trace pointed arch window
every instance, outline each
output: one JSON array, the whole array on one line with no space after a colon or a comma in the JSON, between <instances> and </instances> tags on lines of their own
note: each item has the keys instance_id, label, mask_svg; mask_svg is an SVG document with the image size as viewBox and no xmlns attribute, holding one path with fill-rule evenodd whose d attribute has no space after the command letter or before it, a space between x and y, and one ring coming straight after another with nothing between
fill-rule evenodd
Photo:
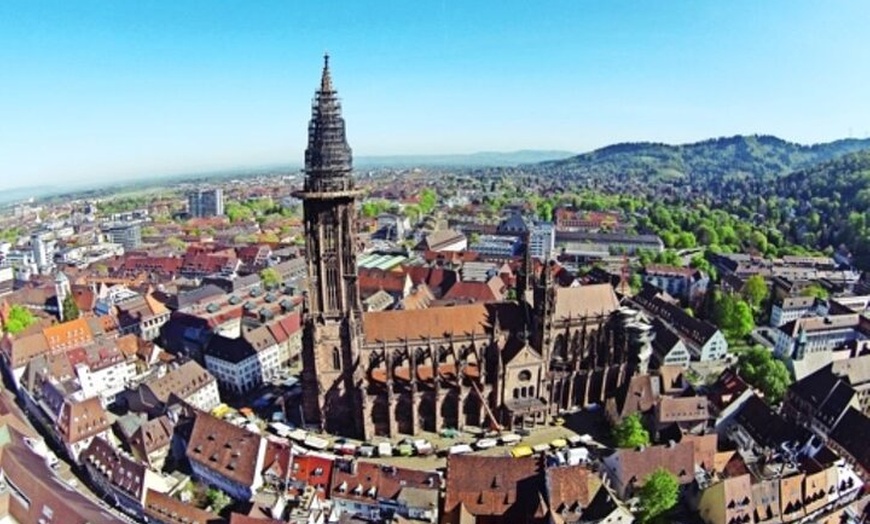
<instances>
[{"instance_id":1,"label":"pointed arch window","mask_svg":"<svg viewBox=\"0 0 870 524\"><path fill-rule=\"evenodd\" d=\"M341 356L340 351L338 347L334 347L332 351L332 361L333 369L337 371L341 370Z\"/></svg>"}]
</instances>

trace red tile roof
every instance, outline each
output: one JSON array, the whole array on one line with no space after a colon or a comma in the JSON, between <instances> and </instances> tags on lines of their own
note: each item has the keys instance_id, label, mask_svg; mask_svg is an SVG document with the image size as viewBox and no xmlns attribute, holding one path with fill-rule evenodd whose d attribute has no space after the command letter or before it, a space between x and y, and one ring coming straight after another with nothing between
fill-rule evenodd
<instances>
[{"instance_id":1,"label":"red tile roof","mask_svg":"<svg viewBox=\"0 0 870 524\"><path fill-rule=\"evenodd\" d=\"M377 499L395 500L403 488L430 489L436 494L440 488L440 477L437 473L359 461L347 461L339 460L333 465L330 497L364 501L379 500Z\"/></svg>"},{"instance_id":2,"label":"red tile roof","mask_svg":"<svg viewBox=\"0 0 870 524\"><path fill-rule=\"evenodd\" d=\"M261 446L265 449L261 436L200 411L196 416L186 452L188 459L225 477L244 486L252 486L261 471L257 471Z\"/></svg>"},{"instance_id":3,"label":"red tile roof","mask_svg":"<svg viewBox=\"0 0 870 524\"><path fill-rule=\"evenodd\" d=\"M110 423L108 416L100 401L99 397L93 397L82 401L75 401L70 398L66 399L61 409L57 423L59 432L64 441L71 444L96 435L109 429Z\"/></svg>"},{"instance_id":4,"label":"red tile roof","mask_svg":"<svg viewBox=\"0 0 870 524\"><path fill-rule=\"evenodd\" d=\"M291 473L291 478L297 481L313 487L317 490L318 496L322 499L326 497L326 490L329 489L332 476L333 464L333 460L324 457L313 455L306 455L304 456L294 456Z\"/></svg>"},{"instance_id":5,"label":"red tile roof","mask_svg":"<svg viewBox=\"0 0 870 524\"><path fill-rule=\"evenodd\" d=\"M226 522L215 514L196 508L193 504L184 503L177 499L168 495L149 489L146 494L145 505L145 515L157 521L169 524L218 524Z\"/></svg>"},{"instance_id":6,"label":"red tile roof","mask_svg":"<svg viewBox=\"0 0 870 524\"><path fill-rule=\"evenodd\" d=\"M540 474L540 463L538 457L513 458L509 457L491 457L471 455L452 455L448 457L446 489L443 505L445 516L459 510L461 506L474 517L501 517L504 522L526 522L527 518L536 515L542 489Z\"/></svg>"}]
</instances>

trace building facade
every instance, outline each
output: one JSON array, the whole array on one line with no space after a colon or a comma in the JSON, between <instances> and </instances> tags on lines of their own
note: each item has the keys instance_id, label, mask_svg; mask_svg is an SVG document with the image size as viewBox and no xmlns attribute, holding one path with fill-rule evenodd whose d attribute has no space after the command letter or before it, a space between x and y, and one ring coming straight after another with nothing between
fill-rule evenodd
<instances>
[{"instance_id":1,"label":"building facade","mask_svg":"<svg viewBox=\"0 0 870 524\"><path fill-rule=\"evenodd\" d=\"M224 201L222 189L217 188L206 190L199 190L188 194L188 212L191 217L200 218L222 216L224 215Z\"/></svg>"},{"instance_id":2,"label":"building facade","mask_svg":"<svg viewBox=\"0 0 870 524\"><path fill-rule=\"evenodd\" d=\"M138 221L134 222L118 222L107 224L104 229L108 242L121 245L126 250L132 250L137 248L142 245L141 230L141 224Z\"/></svg>"},{"instance_id":3,"label":"building facade","mask_svg":"<svg viewBox=\"0 0 870 524\"><path fill-rule=\"evenodd\" d=\"M532 226L529 232L529 244L527 248L531 251L531 256L539 260L549 260L555 248L555 227L552 223L542 222Z\"/></svg>"}]
</instances>

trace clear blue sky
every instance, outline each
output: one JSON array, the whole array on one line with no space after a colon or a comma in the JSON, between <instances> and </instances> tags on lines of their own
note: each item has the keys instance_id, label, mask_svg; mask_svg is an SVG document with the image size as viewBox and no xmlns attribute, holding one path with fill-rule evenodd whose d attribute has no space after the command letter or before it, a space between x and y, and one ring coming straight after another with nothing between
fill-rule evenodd
<instances>
[{"instance_id":1,"label":"clear blue sky","mask_svg":"<svg viewBox=\"0 0 870 524\"><path fill-rule=\"evenodd\" d=\"M302 161L311 95L318 84L323 50L332 54L333 78L343 100L350 142L356 155L459 153L487 150L552 149L583 151L625 140L680 142L741 133L767 133L806 143L870 133L870 44L866 32L870 9L868 0L826 2L797 0L639 1L351 1L167 1L3 0L0 4L0 188L110 178L119 178Z\"/></svg>"}]
</instances>

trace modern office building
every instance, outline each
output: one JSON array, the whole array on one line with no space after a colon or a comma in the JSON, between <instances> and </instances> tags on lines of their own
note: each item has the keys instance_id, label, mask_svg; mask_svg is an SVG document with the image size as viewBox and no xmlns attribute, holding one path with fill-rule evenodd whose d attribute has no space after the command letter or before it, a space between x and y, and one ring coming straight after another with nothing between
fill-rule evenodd
<instances>
[{"instance_id":1,"label":"modern office building","mask_svg":"<svg viewBox=\"0 0 870 524\"><path fill-rule=\"evenodd\" d=\"M199 190L188 194L188 211L191 217L197 217L195 218L222 216L224 215L224 206L223 193L222 189L217 188L206 190Z\"/></svg>"}]
</instances>

